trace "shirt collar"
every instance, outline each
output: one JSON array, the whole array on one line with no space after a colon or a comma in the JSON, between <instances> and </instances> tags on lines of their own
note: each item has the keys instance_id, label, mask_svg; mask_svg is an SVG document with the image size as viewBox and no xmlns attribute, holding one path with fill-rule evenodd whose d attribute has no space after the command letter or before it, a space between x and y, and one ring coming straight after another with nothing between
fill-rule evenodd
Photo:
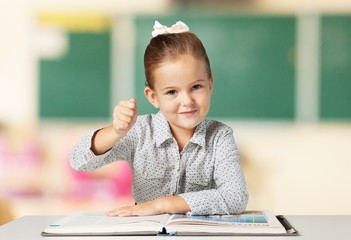
<instances>
[{"instance_id":1,"label":"shirt collar","mask_svg":"<svg viewBox=\"0 0 351 240\"><path fill-rule=\"evenodd\" d=\"M200 145L201 147L205 147L206 137L207 122L206 119L201 122L200 122L196 128L193 136L190 140L190 142Z\"/></svg>"},{"instance_id":2,"label":"shirt collar","mask_svg":"<svg viewBox=\"0 0 351 240\"><path fill-rule=\"evenodd\" d=\"M155 129L165 129L165 131L154 131L155 135L155 140L157 148L158 147L163 143L168 140L173 138L168 122L164 116L161 112L159 112L154 116L153 127ZM197 144L203 147L205 147L205 141L207 121L203 119L196 128L193 136L190 140L190 142Z\"/></svg>"},{"instance_id":3,"label":"shirt collar","mask_svg":"<svg viewBox=\"0 0 351 240\"><path fill-rule=\"evenodd\" d=\"M164 129L164 131L154 131L155 137L156 146L158 147L167 140L173 138L168 122L164 116L161 112L158 112L154 117L153 125L153 129Z\"/></svg>"}]
</instances>

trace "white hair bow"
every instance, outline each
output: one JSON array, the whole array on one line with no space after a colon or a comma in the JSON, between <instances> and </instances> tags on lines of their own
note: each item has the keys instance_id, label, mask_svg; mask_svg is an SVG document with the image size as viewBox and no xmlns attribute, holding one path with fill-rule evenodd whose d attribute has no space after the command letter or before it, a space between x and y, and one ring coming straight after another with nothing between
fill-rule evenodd
<instances>
[{"instance_id":1,"label":"white hair bow","mask_svg":"<svg viewBox=\"0 0 351 240\"><path fill-rule=\"evenodd\" d=\"M169 27L162 25L157 21L155 21L154 27L154 31L152 31L152 36L155 37L161 34L172 33L178 33L187 32L189 31L189 27L184 23L180 21L170 27Z\"/></svg>"}]
</instances>

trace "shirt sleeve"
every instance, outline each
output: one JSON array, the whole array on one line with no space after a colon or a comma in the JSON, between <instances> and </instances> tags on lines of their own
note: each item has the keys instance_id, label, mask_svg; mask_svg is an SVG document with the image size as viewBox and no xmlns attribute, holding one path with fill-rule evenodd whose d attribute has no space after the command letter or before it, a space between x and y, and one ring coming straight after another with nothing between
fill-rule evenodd
<instances>
[{"instance_id":1,"label":"shirt sleeve","mask_svg":"<svg viewBox=\"0 0 351 240\"><path fill-rule=\"evenodd\" d=\"M116 161L121 160L125 160L130 161L131 157L131 142L127 140L129 139L127 135L123 138L111 149L105 153L100 155L95 155L91 149L92 141L94 135L98 130L89 133L81 138L78 142L73 148L70 154L70 164L73 169L80 171L93 171L103 166Z\"/></svg>"},{"instance_id":2,"label":"shirt sleeve","mask_svg":"<svg viewBox=\"0 0 351 240\"><path fill-rule=\"evenodd\" d=\"M214 143L215 159L215 164L213 176L214 184L215 188L208 190L204 190L196 192L190 192L179 194L188 204L191 210L190 214L197 214L201 215L212 214L238 214L243 212L246 208L248 201L248 194L246 188L246 184L240 161L238 150L235 143L232 131L230 128Z\"/></svg>"}]
</instances>

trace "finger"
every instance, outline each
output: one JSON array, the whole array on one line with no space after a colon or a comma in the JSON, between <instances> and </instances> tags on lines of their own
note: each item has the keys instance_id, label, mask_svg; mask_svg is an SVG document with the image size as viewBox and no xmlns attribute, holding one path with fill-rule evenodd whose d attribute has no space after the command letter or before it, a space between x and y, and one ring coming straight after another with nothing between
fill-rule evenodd
<instances>
[{"instance_id":1,"label":"finger","mask_svg":"<svg viewBox=\"0 0 351 240\"><path fill-rule=\"evenodd\" d=\"M123 135L124 136L127 131L132 127L135 122L137 118L137 108L135 99L131 99L127 101L120 101L115 107L113 113L113 124L114 128L119 135Z\"/></svg>"},{"instance_id":2,"label":"finger","mask_svg":"<svg viewBox=\"0 0 351 240\"><path fill-rule=\"evenodd\" d=\"M124 211L126 212L121 212L117 215L120 217L124 217L135 216L129 211Z\"/></svg>"},{"instance_id":3,"label":"finger","mask_svg":"<svg viewBox=\"0 0 351 240\"><path fill-rule=\"evenodd\" d=\"M120 101L118 105L133 109L137 108L136 107L136 100L134 99L129 99L131 100L124 101Z\"/></svg>"},{"instance_id":4,"label":"finger","mask_svg":"<svg viewBox=\"0 0 351 240\"><path fill-rule=\"evenodd\" d=\"M128 101L130 102L132 106L136 106L136 102L137 104L136 99L133 99L133 98Z\"/></svg>"},{"instance_id":5,"label":"finger","mask_svg":"<svg viewBox=\"0 0 351 240\"><path fill-rule=\"evenodd\" d=\"M120 112L124 115L131 117L134 117L136 114L136 109L128 108L121 108L121 111Z\"/></svg>"},{"instance_id":6,"label":"finger","mask_svg":"<svg viewBox=\"0 0 351 240\"><path fill-rule=\"evenodd\" d=\"M108 213L109 216L118 216L123 217L128 216L132 216L132 206L128 207L124 207L113 210L109 212Z\"/></svg>"},{"instance_id":7,"label":"finger","mask_svg":"<svg viewBox=\"0 0 351 240\"><path fill-rule=\"evenodd\" d=\"M133 110L133 120L136 120L138 113L137 103L135 99L130 99L131 106Z\"/></svg>"},{"instance_id":8,"label":"finger","mask_svg":"<svg viewBox=\"0 0 351 240\"><path fill-rule=\"evenodd\" d=\"M135 99L130 99L128 105L128 107L134 110L135 111L137 111L137 103Z\"/></svg>"},{"instance_id":9,"label":"finger","mask_svg":"<svg viewBox=\"0 0 351 240\"><path fill-rule=\"evenodd\" d=\"M119 114L128 115L126 116L134 117L136 114L137 109L136 108L132 108L128 105L129 106L123 105L117 105L114 109L114 113Z\"/></svg>"},{"instance_id":10,"label":"finger","mask_svg":"<svg viewBox=\"0 0 351 240\"><path fill-rule=\"evenodd\" d=\"M119 212L114 211L110 211L109 213L108 211L108 216L112 217L117 216L119 216Z\"/></svg>"},{"instance_id":11,"label":"finger","mask_svg":"<svg viewBox=\"0 0 351 240\"><path fill-rule=\"evenodd\" d=\"M115 117L116 120L119 121L127 123L131 123L133 118L133 116L129 116L122 113L118 114L116 114Z\"/></svg>"},{"instance_id":12,"label":"finger","mask_svg":"<svg viewBox=\"0 0 351 240\"><path fill-rule=\"evenodd\" d=\"M110 216L118 216L120 211L122 210L118 209L115 209L113 210L112 210L107 213L109 217Z\"/></svg>"}]
</instances>

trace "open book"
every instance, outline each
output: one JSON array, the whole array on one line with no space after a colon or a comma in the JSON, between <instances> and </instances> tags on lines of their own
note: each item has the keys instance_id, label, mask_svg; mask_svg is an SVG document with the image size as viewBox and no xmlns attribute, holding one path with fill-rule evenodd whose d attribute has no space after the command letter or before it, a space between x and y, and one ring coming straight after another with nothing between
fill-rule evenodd
<instances>
[{"instance_id":1,"label":"open book","mask_svg":"<svg viewBox=\"0 0 351 240\"><path fill-rule=\"evenodd\" d=\"M52 224L46 227L42 233L45 236L61 236L65 235L72 236L76 235L81 236L129 235L160 235L164 234L171 235L287 235L296 234L296 231L287 223L285 224L270 211L251 211L238 215L210 215L206 216L182 214L166 214L142 217L143 216L131 217L110 217L102 212L77 212L67 216Z\"/></svg>"}]
</instances>

